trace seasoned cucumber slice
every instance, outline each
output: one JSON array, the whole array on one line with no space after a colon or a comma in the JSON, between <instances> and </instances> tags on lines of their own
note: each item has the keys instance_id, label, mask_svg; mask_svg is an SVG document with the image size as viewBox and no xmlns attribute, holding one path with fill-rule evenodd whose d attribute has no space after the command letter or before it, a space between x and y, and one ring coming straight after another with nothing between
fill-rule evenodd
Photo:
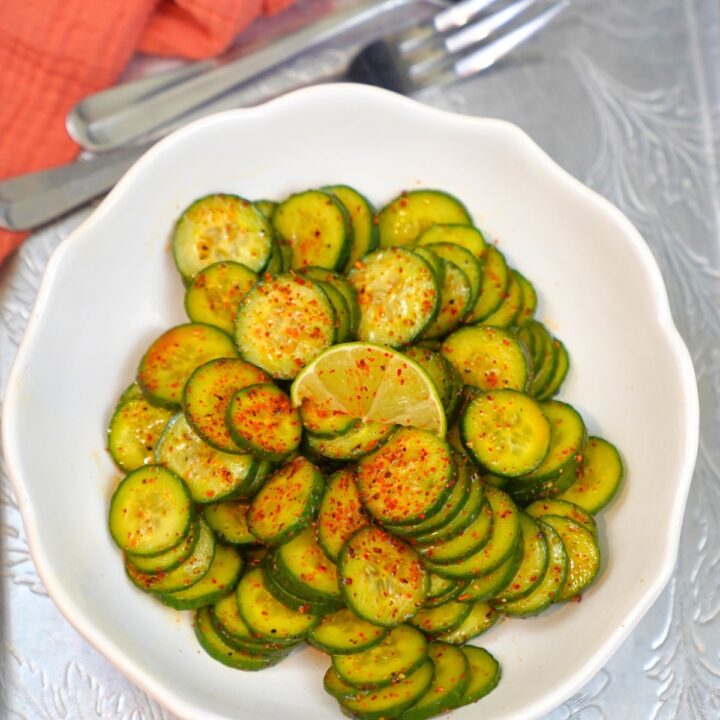
<instances>
[{"instance_id":1,"label":"seasoned cucumber slice","mask_svg":"<svg viewBox=\"0 0 720 720\"><path fill-rule=\"evenodd\" d=\"M366 650L379 644L387 635L389 631L385 628L379 627L360 618L350 609L344 608L337 612L323 617L319 624L309 631L307 639L312 645L329 654L352 654Z\"/></svg>"},{"instance_id":2,"label":"seasoned cucumber slice","mask_svg":"<svg viewBox=\"0 0 720 720\"><path fill-rule=\"evenodd\" d=\"M185 310L192 322L214 325L229 334L233 333L235 316L241 300L257 282L257 274L239 262L223 261L209 266L196 274L185 295Z\"/></svg>"},{"instance_id":3,"label":"seasoned cucumber slice","mask_svg":"<svg viewBox=\"0 0 720 720\"><path fill-rule=\"evenodd\" d=\"M471 606L471 610L463 622L453 630L438 636L438 640L455 645L463 645L470 640L486 632L496 623L500 616L494 608L486 602L480 601L476 601Z\"/></svg>"},{"instance_id":4,"label":"seasoned cucumber slice","mask_svg":"<svg viewBox=\"0 0 720 720\"><path fill-rule=\"evenodd\" d=\"M149 464L131 472L118 485L111 499L109 514L109 530L114 541L123 550L138 556L158 555L179 545L186 537L191 527L194 512L187 487L177 475L162 467Z\"/></svg>"},{"instance_id":5,"label":"seasoned cucumber slice","mask_svg":"<svg viewBox=\"0 0 720 720\"><path fill-rule=\"evenodd\" d=\"M456 245L468 251L476 258L481 259L484 255L486 247L486 241L480 230L474 226L468 225L436 224L424 231L417 241L419 246L440 244L439 243Z\"/></svg>"},{"instance_id":6,"label":"seasoned cucumber slice","mask_svg":"<svg viewBox=\"0 0 720 720\"><path fill-rule=\"evenodd\" d=\"M375 217L375 210L368 200L355 189L345 185L335 185L321 188L336 197L342 204L349 214L353 229L351 250L347 261L343 269L346 273L360 258L378 248L379 236L377 226L374 221Z\"/></svg>"},{"instance_id":7,"label":"seasoned cucumber slice","mask_svg":"<svg viewBox=\"0 0 720 720\"><path fill-rule=\"evenodd\" d=\"M461 328L443 340L440 352L457 370L463 383L488 391L499 389L526 391L529 387L531 380L531 360L523 343L510 333L500 328L482 326Z\"/></svg>"},{"instance_id":8,"label":"seasoned cucumber slice","mask_svg":"<svg viewBox=\"0 0 720 720\"><path fill-rule=\"evenodd\" d=\"M240 615L251 631L261 638L272 641L294 640L302 638L307 632L319 622L319 617L312 614L292 610L275 599L266 588L263 568L258 567L249 570L239 581L236 592L238 609Z\"/></svg>"},{"instance_id":9,"label":"seasoned cucumber slice","mask_svg":"<svg viewBox=\"0 0 720 720\"><path fill-rule=\"evenodd\" d=\"M239 389L259 383L267 382L269 378L262 370L240 359L223 358L210 361L197 368L188 379L183 392L183 407L187 421L196 433L207 443L218 450L230 453L244 453L248 451L240 447L232 438L226 425L226 416L232 397Z\"/></svg>"},{"instance_id":10,"label":"seasoned cucumber slice","mask_svg":"<svg viewBox=\"0 0 720 720\"><path fill-rule=\"evenodd\" d=\"M440 509L451 492L455 470L454 458L448 445L431 433L413 428L400 428L381 448L359 462L357 468L357 481L363 503L370 513L381 522L402 525L417 523Z\"/></svg>"},{"instance_id":11,"label":"seasoned cucumber slice","mask_svg":"<svg viewBox=\"0 0 720 720\"><path fill-rule=\"evenodd\" d=\"M610 502L617 493L623 478L623 464L618 450L609 442L599 437L590 437L583 453L582 461L577 471L577 476L573 484L557 498L574 503L588 512L594 514L598 512Z\"/></svg>"},{"instance_id":12,"label":"seasoned cucumber slice","mask_svg":"<svg viewBox=\"0 0 720 720\"><path fill-rule=\"evenodd\" d=\"M351 535L369 523L369 519L363 507L352 466L338 471L329 477L319 508L317 518L317 538L320 546L328 557L336 562L344 544Z\"/></svg>"},{"instance_id":13,"label":"seasoned cucumber slice","mask_svg":"<svg viewBox=\"0 0 720 720\"><path fill-rule=\"evenodd\" d=\"M380 247L384 248L414 244L423 232L432 225L447 224L472 225L472 221L467 210L459 200L448 193L429 189L404 192L389 203L378 215L378 226L380 237Z\"/></svg>"},{"instance_id":14,"label":"seasoned cucumber slice","mask_svg":"<svg viewBox=\"0 0 720 720\"><path fill-rule=\"evenodd\" d=\"M433 636L445 632L451 631L460 625L470 613L471 606L466 603L453 601L451 600L431 608L422 608L410 621L414 626L421 630L427 635Z\"/></svg>"},{"instance_id":15,"label":"seasoned cucumber slice","mask_svg":"<svg viewBox=\"0 0 720 720\"><path fill-rule=\"evenodd\" d=\"M312 521L324 488L324 478L317 468L301 456L287 463L274 473L263 487L252 500L248 516L248 528L262 542L267 545L278 545L288 541L303 531Z\"/></svg>"},{"instance_id":16,"label":"seasoned cucumber slice","mask_svg":"<svg viewBox=\"0 0 720 720\"><path fill-rule=\"evenodd\" d=\"M210 618L214 627L223 638L227 642L234 647L256 647L258 654L275 651L287 647L289 643L282 644L278 643L267 643L255 636L239 614L236 593L232 593L217 601L210 609Z\"/></svg>"},{"instance_id":17,"label":"seasoned cucumber slice","mask_svg":"<svg viewBox=\"0 0 720 720\"><path fill-rule=\"evenodd\" d=\"M471 300L471 286L465 273L453 263L440 259L445 264L444 280L441 286L439 310L435 318L423 332L423 337L426 339L441 338L456 328L472 305Z\"/></svg>"},{"instance_id":18,"label":"seasoned cucumber slice","mask_svg":"<svg viewBox=\"0 0 720 720\"><path fill-rule=\"evenodd\" d=\"M144 556L127 553L126 558L127 562L140 572L148 574L166 573L178 567L191 556L197 544L200 534L200 525L195 519L185 539L178 545L158 555Z\"/></svg>"},{"instance_id":19,"label":"seasoned cucumber slice","mask_svg":"<svg viewBox=\"0 0 720 720\"><path fill-rule=\"evenodd\" d=\"M536 501L526 507L525 512L532 517L536 519L540 519L545 515L556 515L569 518L582 525L592 533L596 538L598 533L597 525L594 518L590 513L574 503L558 498L546 499Z\"/></svg>"},{"instance_id":20,"label":"seasoned cucumber slice","mask_svg":"<svg viewBox=\"0 0 720 720\"><path fill-rule=\"evenodd\" d=\"M547 570L542 580L530 594L522 598L497 605L497 607L503 614L520 617L535 615L541 612L557 600L565 584L568 567L568 557L563 543L556 531L551 527L541 522L539 525L548 547L549 562Z\"/></svg>"},{"instance_id":21,"label":"seasoned cucumber slice","mask_svg":"<svg viewBox=\"0 0 720 720\"><path fill-rule=\"evenodd\" d=\"M253 201L253 205L269 220L271 219L278 205L279 204L275 201L264 199Z\"/></svg>"},{"instance_id":22,"label":"seasoned cucumber slice","mask_svg":"<svg viewBox=\"0 0 720 720\"><path fill-rule=\"evenodd\" d=\"M177 269L187 283L201 270L217 261L229 260L241 263L258 274L264 269L271 255L273 233L267 218L250 202L238 196L225 194L207 195L196 201L183 212L175 227L172 242L173 254Z\"/></svg>"},{"instance_id":23,"label":"seasoned cucumber slice","mask_svg":"<svg viewBox=\"0 0 720 720\"><path fill-rule=\"evenodd\" d=\"M304 398L299 408L300 416L303 426L309 433L318 439L322 438L329 439L342 435L350 431L356 424L356 420L345 411L338 408L329 408L311 398Z\"/></svg>"},{"instance_id":24,"label":"seasoned cucumber slice","mask_svg":"<svg viewBox=\"0 0 720 720\"><path fill-rule=\"evenodd\" d=\"M543 389L536 397L540 400L547 400L557 394L569 371L570 361L568 353L563 343L554 337L553 342L556 352L556 362L552 377L548 381L547 385Z\"/></svg>"},{"instance_id":25,"label":"seasoned cucumber slice","mask_svg":"<svg viewBox=\"0 0 720 720\"><path fill-rule=\"evenodd\" d=\"M452 366L438 353L426 347L419 345L404 347L402 353L412 359L426 371L436 387L447 416L451 416L458 403L462 382Z\"/></svg>"},{"instance_id":26,"label":"seasoned cucumber slice","mask_svg":"<svg viewBox=\"0 0 720 720\"><path fill-rule=\"evenodd\" d=\"M429 583L428 592L424 606L426 608L433 608L455 599L462 594L466 584L462 581L447 579L433 573L428 573Z\"/></svg>"},{"instance_id":27,"label":"seasoned cucumber slice","mask_svg":"<svg viewBox=\"0 0 720 720\"><path fill-rule=\"evenodd\" d=\"M151 405L140 390L137 384L133 383L124 391L119 400L111 419L108 430L108 450L118 467L127 472L152 463L154 459L154 449L165 426L172 416L174 411L164 408Z\"/></svg>"},{"instance_id":28,"label":"seasoned cucumber slice","mask_svg":"<svg viewBox=\"0 0 720 720\"><path fill-rule=\"evenodd\" d=\"M182 413L178 413L168 424L156 447L156 462L173 471L185 481L195 502L204 503L213 502L246 494L254 480L258 466L256 459L248 454L241 455L221 452L207 445L192 429Z\"/></svg>"},{"instance_id":29,"label":"seasoned cucumber slice","mask_svg":"<svg viewBox=\"0 0 720 720\"><path fill-rule=\"evenodd\" d=\"M484 318L482 322L486 325L505 328L518 324L518 318L523 306L523 287L516 275L514 270L511 270L508 286L501 305L492 313Z\"/></svg>"},{"instance_id":30,"label":"seasoned cucumber slice","mask_svg":"<svg viewBox=\"0 0 720 720\"><path fill-rule=\"evenodd\" d=\"M359 530L345 543L339 557L338 564L341 586L347 605L362 618L377 625L391 627L399 624L413 617L422 606L427 594L427 576L419 556L410 546L378 527L369 526Z\"/></svg>"},{"instance_id":31,"label":"seasoned cucumber slice","mask_svg":"<svg viewBox=\"0 0 720 720\"><path fill-rule=\"evenodd\" d=\"M350 308L347 301L340 291L332 284L319 280L313 280L323 291L331 302L335 313L336 335L336 342L343 343L351 339L352 329L352 319Z\"/></svg>"},{"instance_id":32,"label":"seasoned cucumber slice","mask_svg":"<svg viewBox=\"0 0 720 720\"><path fill-rule=\"evenodd\" d=\"M409 250L396 248L373 252L357 262L347 277L357 293L361 316L357 337L364 341L397 347L411 343L419 337L436 316L440 305L440 291L434 274L426 260Z\"/></svg>"},{"instance_id":33,"label":"seasoned cucumber slice","mask_svg":"<svg viewBox=\"0 0 720 720\"><path fill-rule=\"evenodd\" d=\"M374 422L355 421L353 427L348 431L333 437L319 437L309 434L306 438L308 447L317 454L333 460L355 460L363 457L376 450L386 442L395 432L395 426Z\"/></svg>"},{"instance_id":34,"label":"seasoned cucumber slice","mask_svg":"<svg viewBox=\"0 0 720 720\"><path fill-rule=\"evenodd\" d=\"M258 457L278 461L289 455L299 447L302 435L302 426L298 412L292 406L289 396L273 383L260 383L237 390L227 408L226 424L235 443Z\"/></svg>"},{"instance_id":35,"label":"seasoned cucumber slice","mask_svg":"<svg viewBox=\"0 0 720 720\"><path fill-rule=\"evenodd\" d=\"M559 534L568 556L568 570L564 585L558 597L558 601L565 601L578 596L596 579L600 566L600 551L596 540L592 533L575 521L565 517L547 515L542 517L542 522L549 526Z\"/></svg>"},{"instance_id":36,"label":"seasoned cucumber slice","mask_svg":"<svg viewBox=\"0 0 720 720\"><path fill-rule=\"evenodd\" d=\"M369 649L353 654L340 654L332 656L332 664L340 679L357 689L375 690L392 685L421 666L427 660L427 641L420 631L408 624L401 624L392 629L380 643Z\"/></svg>"},{"instance_id":37,"label":"seasoned cucumber slice","mask_svg":"<svg viewBox=\"0 0 720 720\"><path fill-rule=\"evenodd\" d=\"M477 301L481 288L483 276L482 264L476 255L464 247L448 242L434 242L425 246L436 256L454 264L464 273L470 286L470 295L468 312L472 309ZM424 233L423 238L434 230L435 226ZM476 229L469 227L464 227L468 232ZM421 238L421 245L425 245Z\"/></svg>"},{"instance_id":38,"label":"seasoned cucumber slice","mask_svg":"<svg viewBox=\"0 0 720 720\"><path fill-rule=\"evenodd\" d=\"M451 645L439 642L432 642L428 647L428 654L433 663L435 670L432 684L420 699L400 716L401 720L425 720L446 711L457 704L468 686L470 678L468 660L461 650Z\"/></svg>"},{"instance_id":39,"label":"seasoned cucumber slice","mask_svg":"<svg viewBox=\"0 0 720 720\"><path fill-rule=\"evenodd\" d=\"M545 326L533 320L529 325L535 337L534 342L536 354L533 358L534 370L532 389L532 394L536 397L544 395L545 390L552 380L557 366L558 351L553 338Z\"/></svg>"},{"instance_id":40,"label":"seasoned cucumber slice","mask_svg":"<svg viewBox=\"0 0 720 720\"><path fill-rule=\"evenodd\" d=\"M307 364L336 341L335 312L325 293L311 281L295 275L280 274L256 285L246 296L238 309L235 328L235 340L242 356L249 362L263 369L276 379L292 379Z\"/></svg>"},{"instance_id":41,"label":"seasoned cucumber slice","mask_svg":"<svg viewBox=\"0 0 720 720\"><path fill-rule=\"evenodd\" d=\"M354 336L360 321L360 309L357 300L357 296L354 289L345 277L327 269L313 266L309 266L298 270L302 275L314 281L319 281L331 285L344 297L350 311L351 321L351 334Z\"/></svg>"},{"instance_id":42,"label":"seasoned cucumber slice","mask_svg":"<svg viewBox=\"0 0 720 720\"><path fill-rule=\"evenodd\" d=\"M237 352L231 338L225 333L213 326L199 323L189 323L171 328L153 342L141 360L137 375L137 382L145 396L154 404L172 408L179 407L183 389L187 380L197 367L215 358L237 358Z\"/></svg>"},{"instance_id":43,"label":"seasoned cucumber slice","mask_svg":"<svg viewBox=\"0 0 720 720\"><path fill-rule=\"evenodd\" d=\"M516 575L523 557L523 546L519 543L515 550L508 559L495 569L484 575L475 578L467 584L457 598L460 602L472 602L480 600L485 601L490 600L507 587Z\"/></svg>"},{"instance_id":44,"label":"seasoned cucumber slice","mask_svg":"<svg viewBox=\"0 0 720 720\"><path fill-rule=\"evenodd\" d=\"M533 285L529 280L516 270L513 270L514 277L521 287L522 291L522 305L518 314L515 320L515 324L519 326L532 319L537 306L537 294Z\"/></svg>"},{"instance_id":45,"label":"seasoned cucumber slice","mask_svg":"<svg viewBox=\"0 0 720 720\"><path fill-rule=\"evenodd\" d=\"M465 318L465 322L469 324L480 322L500 307L504 299L510 279L510 271L503 255L494 245L488 245L483 260L483 279L479 295L475 305Z\"/></svg>"},{"instance_id":46,"label":"seasoned cucumber slice","mask_svg":"<svg viewBox=\"0 0 720 720\"><path fill-rule=\"evenodd\" d=\"M226 501L207 505L203 509L204 517L214 532L227 543L238 545L250 545L256 543L257 539L249 530L247 522L247 516L249 509L249 505L241 501Z\"/></svg>"},{"instance_id":47,"label":"seasoned cucumber slice","mask_svg":"<svg viewBox=\"0 0 720 720\"><path fill-rule=\"evenodd\" d=\"M164 604L177 610L189 610L213 604L234 590L240 576L243 564L241 556L233 547L217 543L212 563L208 571L201 580L186 589L170 593L164 593L159 597Z\"/></svg>"},{"instance_id":48,"label":"seasoned cucumber slice","mask_svg":"<svg viewBox=\"0 0 720 720\"><path fill-rule=\"evenodd\" d=\"M413 247L412 251L426 261L435 275L436 283L438 288L442 288L445 278L445 265L442 260L442 259L426 248L417 247Z\"/></svg>"},{"instance_id":49,"label":"seasoned cucumber slice","mask_svg":"<svg viewBox=\"0 0 720 720\"><path fill-rule=\"evenodd\" d=\"M292 251L291 268L296 269L308 266L316 266L334 270L343 268L349 256L352 243L353 230L349 214L341 202L334 195L314 189L290 196L276 208L272 218L273 227L281 240L288 244Z\"/></svg>"},{"instance_id":50,"label":"seasoned cucumber slice","mask_svg":"<svg viewBox=\"0 0 720 720\"><path fill-rule=\"evenodd\" d=\"M470 679L464 693L452 707L461 707L476 702L491 692L499 683L501 676L501 669L496 659L485 649L468 645L461 648L468 661Z\"/></svg>"},{"instance_id":51,"label":"seasoned cucumber slice","mask_svg":"<svg viewBox=\"0 0 720 720\"><path fill-rule=\"evenodd\" d=\"M461 432L464 445L479 464L493 474L503 477L517 477L531 472L541 464L549 450L551 433L550 424L537 403L528 396L513 390L499 390L476 396L468 403L461 420Z\"/></svg>"},{"instance_id":52,"label":"seasoned cucumber slice","mask_svg":"<svg viewBox=\"0 0 720 720\"><path fill-rule=\"evenodd\" d=\"M318 617L335 612L342 608L343 604L339 601L325 600L314 600L292 591L285 584L287 577L278 573L273 552L269 552L262 564L264 572L264 580L267 591L279 602L291 610L302 613L309 613Z\"/></svg>"}]
</instances>

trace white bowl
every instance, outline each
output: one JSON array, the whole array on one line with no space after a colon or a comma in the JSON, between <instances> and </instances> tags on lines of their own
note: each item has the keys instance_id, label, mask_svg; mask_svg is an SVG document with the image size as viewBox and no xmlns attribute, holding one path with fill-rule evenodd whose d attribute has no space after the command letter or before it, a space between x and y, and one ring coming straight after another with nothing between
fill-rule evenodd
<instances>
[{"instance_id":1,"label":"white bowl","mask_svg":"<svg viewBox=\"0 0 720 720\"><path fill-rule=\"evenodd\" d=\"M402 190L425 186L447 190L464 200L477 222L539 290L539 315L568 346L573 365L561 396L581 409L592 433L603 435L620 447L627 469L623 491L600 519L604 567L600 578L583 598L537 618L504 622L478 641L499 657L504 673L499 688L477 705L457 711L457 719L481 714L488 720L529 720L557 706L597 672L649 608L671 575L698 442L697 388L689 355L673 324L659 269L641 236L620 212L561 170L520 129L503 122L447 114L383 91L346 84L305 89L254 109L232 111L202 120L165 139L139 160L96 211L52 256L8 383L3 420L3 445L36 565L48 591L69 621L128 677L177 714L193 720L241 718L339 718L336 704L321 688L327 657L309 648L268 671L250 674L228 669L201 652L193 636L190 616L172 612L130 586L106 526L108 500L118 474L105 451L105 430L117 395L132 380L141 351L165 328L183 321L182 286L168 249L169 232L178 213L195 198L214 191L230 191L252 199L281 198L293 191L333 183L353 184L380 206Z\"/></svg>"}]
</instances>

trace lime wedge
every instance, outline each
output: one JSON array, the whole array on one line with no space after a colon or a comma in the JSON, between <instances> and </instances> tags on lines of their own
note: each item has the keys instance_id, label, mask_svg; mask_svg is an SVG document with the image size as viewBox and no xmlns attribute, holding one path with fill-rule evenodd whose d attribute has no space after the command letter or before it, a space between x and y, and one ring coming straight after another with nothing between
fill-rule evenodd
<instances>
[{"instance_id":1,"label":"lime wedge","mask_svg":"<svg viewBox=\"0 0 720 720\"><path fill-rule=\"evenodd\" d=\"M305 400L310 400L331 415L347 415L368 422L416 427L444 437L446 430L446 419L442 404L434 383L420 366L401 353L384 346L357 342L336 345L324 352L302 370L293 383L291 390L292 404L298 408Z\"/></svg>"}]
</instances>

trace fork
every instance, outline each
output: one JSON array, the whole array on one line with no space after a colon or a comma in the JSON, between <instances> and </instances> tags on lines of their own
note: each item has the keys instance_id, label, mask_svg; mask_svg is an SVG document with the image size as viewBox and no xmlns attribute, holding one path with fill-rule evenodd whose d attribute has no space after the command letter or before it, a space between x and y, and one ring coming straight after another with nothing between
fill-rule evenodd
<instances>
[{"instance_id":1,"label":"fork","mask_svg":"<svg viewBox=\"0 0 720 720\"><path fill-rule=\"evenodd\" d=\"M430 21L370 43L357 53L344 72L315 79L311 84L342 79L370 84L410 95L435 85L471 76L490 68L514 49L537 33L570 5L571 0L553 0L542 12L529 16L529 11L539 0L513 0L491 13L485 12L500 0L464 0L435 14ZM109 190L132 164L157 140L159 136L150 142L101 154L88 160L26 175L0 182L0 227L15 230L32 229L82 205ZM204 115L238 106L236 98L226 97L204 105L194 116ZM514 22L512 29L500 32ZM163 134L171 130L165 126Z\"/></svg>"}]
</instances>

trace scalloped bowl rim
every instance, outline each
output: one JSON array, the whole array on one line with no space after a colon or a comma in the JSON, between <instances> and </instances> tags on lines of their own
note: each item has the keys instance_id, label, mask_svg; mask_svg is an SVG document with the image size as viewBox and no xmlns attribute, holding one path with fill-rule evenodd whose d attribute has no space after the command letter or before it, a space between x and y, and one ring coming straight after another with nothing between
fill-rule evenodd
<instances>
[{"instance_id":1,"label":"scalloped bowl rim","mask_svg":"<svg viewBox=\"0 0 720 720\"><path fill-rule=\"evenodd\" d=\"M198 707L142 670L134 658L120 651L99 627L79 610L47 555L48 538L44 535L32 501L30 487L23 476L19 434L15 432L14 419L21 410L23 375L53 293L57 277L65 268L65 262L78 246L99 241L93 237L111 210L123 201L128 190L142 179L147 170L196 136L213 134L214 129L229 123L242 125L246 119L268 117L308 106L347 102L366 103L380 112L386 109L405 114L409 123L418 118L445 128L470 128L487 133L508 136L549 176L554 176L577 201L600 210L615 225L639 260L644 272L645 290L655 297L657 328L663 335L677 372L677 381L685 402L682 410L685 421L682 458L662 552L661 568L647 583L641 599L618 626L604 637L587 663L519 712L502 714L503 720L526 720L551 710L580 688L603 666L655 601L671 576L677 554L684 510L693 472L698 443L699 419L697 388L693 366L689 353L673 322L666 290L656 261L638 231L618 209L563 170L518 127L502 120L462 116L422 105L412 100L372 88L339 84L302 89L253 108L228 111L196 121L162 140L139 159L98 207L54 252L48 264L25 332L8 378L2 425L3 444L9 475L16 491L32 557L49 594L68 620L83 636L136 684L181 717L224 719L226 714Z\"/></svg>"}]
</instances>

